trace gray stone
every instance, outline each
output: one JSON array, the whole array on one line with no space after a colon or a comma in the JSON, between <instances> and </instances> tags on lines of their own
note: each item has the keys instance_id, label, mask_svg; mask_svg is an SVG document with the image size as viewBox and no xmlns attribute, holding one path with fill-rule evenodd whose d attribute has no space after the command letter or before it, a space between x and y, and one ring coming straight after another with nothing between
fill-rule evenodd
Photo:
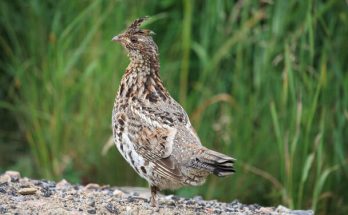
<instances>
[{"instance_id":1,"label":"gray stone","mask_svg":"<svg viewBox=\"0 0 348 215\"><path fill-rule=\"evenodd\" d=\"M18 189L18 193L22 195L32 195L36 193L37 189L32 187L27 187L23 188L22 187L19 191Z\"/></svg>"}]
</instances>

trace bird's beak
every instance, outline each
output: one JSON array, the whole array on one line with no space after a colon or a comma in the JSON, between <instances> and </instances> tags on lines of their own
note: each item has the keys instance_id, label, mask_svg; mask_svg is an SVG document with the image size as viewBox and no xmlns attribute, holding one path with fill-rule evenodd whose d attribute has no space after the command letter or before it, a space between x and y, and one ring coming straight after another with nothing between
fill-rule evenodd
<instances>
[{"instance_id":1,"label":"bird's beak","mask_svg":"<svg viewBox=\"0 0 348 215\"><path fill-rule=\"evenodd\" d=\"M118 34L116 37L115 35L112 39L113 42L120 42L121 40L121 38Z\"/></svg>"}]
</instances>

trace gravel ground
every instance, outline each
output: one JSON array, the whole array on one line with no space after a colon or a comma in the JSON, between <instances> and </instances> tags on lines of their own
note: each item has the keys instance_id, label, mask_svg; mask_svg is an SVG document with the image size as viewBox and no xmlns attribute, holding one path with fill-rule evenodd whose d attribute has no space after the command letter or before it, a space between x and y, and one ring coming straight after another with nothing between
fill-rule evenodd
<instances>
[{"instance_id":1,"label":"gravel ground","mask_svg":"<svg viewBox=\"0 0 348 215\"><path fill-rule=\"evenodd\" d=\"M64 180L57 183L52 181L44 180L35 180L26 178L22 178L18 172L8 171L0 176L0 214L130 214L164 214L168 215L173 214L178 214L182 215L187 214L281 214L304 215L312 215L314 211L290 210L282 206L274 207L262 207L257 204L247 205L243 204L236 200L232 202L228 203L217 202L216 200L206 201L198 196L191 199L187 199L172 195L167 196L161 195L159 196L160 205L158 211L149 206L149 190L145 188L101 186L97 184L89 184L85 186L77 185L73 185Z\"/></svg>"}]
</instances>

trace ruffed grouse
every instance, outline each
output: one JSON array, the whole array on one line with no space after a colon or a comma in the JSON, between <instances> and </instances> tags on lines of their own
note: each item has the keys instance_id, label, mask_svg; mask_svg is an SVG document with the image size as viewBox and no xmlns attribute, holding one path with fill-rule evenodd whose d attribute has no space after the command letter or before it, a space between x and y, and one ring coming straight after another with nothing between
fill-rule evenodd
<instances>
[{"instance_id":1,"label":"ruffed grouse","mask_svg":"<svg viewBox=\"0 0 348 215\"><path fill-rule=\"evenodd\" d=\"M220 176L225 176L234 173L233 158L211 150L202 145L184 109L173 99L165 88L159 76L160 66L157 46L152 38L153 31L139 28L146 17L135 20L125 32L115 36L112 40L120 43L127 50L130 62L122 78L113 109L112 120L114 141L119 151L136 172L142 177L148 181L151 191L151 206L158 206L156 192L163 189L176 189L188 185L201 185L210 173Z\"/></svg>"}]
</instances>

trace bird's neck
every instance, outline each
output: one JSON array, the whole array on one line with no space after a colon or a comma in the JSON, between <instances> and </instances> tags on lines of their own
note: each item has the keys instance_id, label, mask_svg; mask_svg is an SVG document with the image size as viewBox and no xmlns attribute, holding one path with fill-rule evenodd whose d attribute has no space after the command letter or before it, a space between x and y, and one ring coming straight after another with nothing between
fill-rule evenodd
<instances>
[{"instance_id":1,"label":"bird's neck","mask_svg":"<svg viewBox=\"0 0 348 215\"><path fill-rule=\"evenodd\" d=\"M159 75L160 66L158 58L159 56L155 55L150 57L143 57L139 56L135 57L130 56L131 61L127 68L125 73L121 81L121 85L118 94L118 96L127 98L133 100L147 100L152 103L160 101L164 101L169 98L169 94L164 87Z\"/></svg>"},{"instance_id":2,"label":"bird's neck","mask_svg":"<svg viewBox=\"0 0 348 215\"><path fill-rule=\"evenodd\" d=\"M142 68L143 73L153 73L153 75L155 75L159 76L160 65L159 60L158 54L154 52L155 53L148 53L144 55L137 52L138 53L135 53L129 54L130 62L128 68L131 67L138 68Z\"/></svg>"}]
</instances>

